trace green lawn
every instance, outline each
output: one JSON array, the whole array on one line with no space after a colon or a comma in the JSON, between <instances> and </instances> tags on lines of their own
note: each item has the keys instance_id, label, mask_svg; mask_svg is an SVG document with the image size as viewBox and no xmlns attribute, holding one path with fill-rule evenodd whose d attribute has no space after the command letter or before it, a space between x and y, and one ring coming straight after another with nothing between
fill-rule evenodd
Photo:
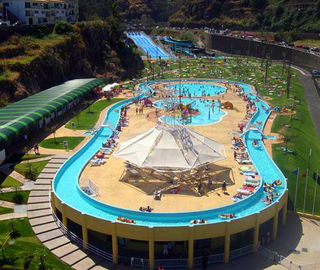
<instances>
[{"instance_id":1,"label":"green lawn","mask_svg":"<svg viewBox=\"0 0 320 270\"><path fill-rule=\"evenodd\" d=\"M47 165L48 161L38 161L40 162L21 163L18 164L14 166L14 170L23 175L27 178L33 180L35 180L39 175L45 166ZM31 175L30 173L31 170Z\"/></svg>"},{"instance_id":2,"label":"green lawn","mask_svg":"<svg viewBox=\"0 0 320 270\"><path fill-rule=\"evenodd\" d=\"M21 204L27 204L28 199L30 191L19 191L15 192L16 191L12 192L0 193L0 200L8 201L11 202ZM21 198L20 201L16 201L17 196L19 196Z\"/></svg>"},{"instance_id":3,"label":"green lawn","mask_svg":"<svg viewBox=\"0 0 320 270\"><path fill-rule=\"evenodd\" d=\"M62 262L57 258L44 246L40 242L34 234L27 219L26 218L22 219L15 219L7 221L0 221L0 240L1 242L5 240L8 234L12 232L12 224L14 228L18 235L11 243L6 245L4 251L5 257L8 261L3 263L1 255L0 265L0 269L40 269L40 258L42 257L45 266L41 269L53 269L66 270L71 268Z\"/></svg>"},{"instance_id":4,"label":"green lawn","mask_svg":"<svg viewBox=\"0 0 320 270\"><path fill-rule=\"evenodd\" d=\"M20 159L23 161L31 160L41 158L48 157L51 155L39 154L41 155L31 154L26 154Z\"/></svg>"},{"instance_id":5,"label":"green lawn","mask_svg":"<svg viewBox=\"0 0 320 270\"><path fill-rule=\"evenodd\" d=\"M286 72L282 72L282 64L272 64L268 73L268 82L265 84L265 60L250 58L249 61L240 58L237 64L237 59L233 57L227 60L197 59L193 60L191 59L182 61L182 78L187 78L191 77L200 78L210 78L214 79L221 78L244 82L258 87L258 92L260 96L268 97L268 102L273 106L290 107L295 106L296 115L292 117L288 115L279 115L275 120L272 128L272 132L279 132L284 135L289 139L288 148L296 154L285 154L281 149L285 144L273 145L273 159L288 179L289 197L289 209L293 209L293 205L295 194L296 180L296 176L291 173L294 169L300 168L297 203L297 210L302 212L303 206L304 192L307 180L306 178L302 178L301 174L306 172L308 164L309 150L311 147L313 152L309 174L306 201L306 212L312 212L313 197L316 184L312 176L320 168L319 159L320 147L305 98L304 91L299 80L297 72L292 69L292 75L289 99L286 96ZM164 78L179 78L179 73L169 73L168 71L174 69L178 69L177 60L170 64L164 73ZM320 188L317 186L317 193L315 209L315 214L320 215ZM159 74L160 67L156 63L155 68L155 78L162 78ZM149 77L152 73L149 64L145 63L149 71ZM189 72L184 71L185 67L189 67ZM291 124L290 128L284 127ZM147 75L147 69L143 74ZM268 91L273 89L273 93Z\"/></svg>"},{"instance_id":6,"label":"green lawn","mask_svg":"<svg viewBox=\"0 0 320 270\"><path fill-rule=\"evenodd\" d=\"M5 214L12 213L13 211L14 210L10 208L2 207L0 205L0 215ZM1 262L0 264L0 270L1 268Z\"/></svg>"},{"instance_id":7,"label":"green lawn","mask_svg":"<svg viewBox=\"0 0 320 270\"><path fill-rule=\"evenodd\" d=\"M89 130L93 128L98 120L101 112L103 110L107 107L112 104L120 101L124 99L118 98L114 98L110 100L101 100L94 103L82 111L73 118L66 124L66 128L73 129L72 124L73 122L74 124L74 129L83 130Z\"/></svg>"},{"instance_id":8,"label":"green lawn","mask_svg":"<svg viewBox=\"0 0 320 270\"><path fill-rule=\"evenodd\" d=\"M66 141L68 142L68 148L69 150L73 150L78 144L82 142L85 137L56 137L55 139L53 138L45 139L47 140L42 141L39 145L44 148L55 149L66 149L64 146L63 142Z\"/></svg>"},{"instance_id":9,"label":"green lawn","mask_svg":"<svg viewBox=\"0 0 320 270\"><path fill-rule=\"evenodd\" d=\"M280 115L275 120L272 129L273 132L279 132L284 135L289 139L288 146L289 150L293 150L295 154L286 154L281 149L285 144L273 145L272 151L273 153L273 159L286 176L288 178L289 198L289 209L293 209L295 195L297 176L292 173L293 170L300 168L298 180L297 211L303 211L304 197L306 184L308 181L307 189L305 211L311 213L313 206L314 191L316 186L316 182L312 177L315 172L320 169L320 165L318 161L319 157L320 147L305 98L304 92L297 77L292 80L292 90L290 96L299 101L296 106L296 114L292 119L290 116ZM313 153L310 164L309 178L302 178L301 174L307 171L310 147L312 149ZM320 214L320 188L316 197L315 214ZM286 127L285 125L289 125L291 127ZM283 103L281 99L279 103Z\"/></svg>"},{"instance_id":10,"label":"green lawn","mask_svg":"<svg viewBox=\"0 0 320 270\"><path fill-rule=\"evenodd\" d=\"M0 173L0 186L4 188L5 187L18 187L22 185L22 183L13 178L2 173Z\"/></svg>"}]
</instances>

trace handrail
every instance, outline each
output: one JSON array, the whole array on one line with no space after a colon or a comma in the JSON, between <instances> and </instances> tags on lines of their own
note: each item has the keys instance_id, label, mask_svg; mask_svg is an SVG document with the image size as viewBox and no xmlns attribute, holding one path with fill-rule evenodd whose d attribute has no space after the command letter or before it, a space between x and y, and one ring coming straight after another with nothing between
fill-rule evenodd
<instances>
[{"instance_id":1,"label":"handrail","mask_svg":"<svg viewBox=\"0 0 320 270\"><path fill-rule=\"evenodd\" d=\"M74 242L83 249L85 246L87 250L100 257L101 257L110 262L113 262L113 255L107 252L100 249L89 243L83 241L83 239L82 239L75 234L69 230L64 225L58 218L54 212L53 210L52 212L52 216L58 227L65 236L71 240L71 242Z\"/></svg>"}]
</instances>

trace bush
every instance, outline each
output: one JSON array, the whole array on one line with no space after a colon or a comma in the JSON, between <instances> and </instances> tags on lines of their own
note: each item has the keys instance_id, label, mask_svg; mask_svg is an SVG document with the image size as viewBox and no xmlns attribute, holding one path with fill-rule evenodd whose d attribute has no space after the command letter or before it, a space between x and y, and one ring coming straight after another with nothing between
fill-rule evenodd
<instances>
[{"instance_id":1,"label":"bush","mask_svg":"<svg viewBox=\"0 0 320 270\"><path fill-rule=\"evenodd\" d=\"M13 198L14 203L18 204L22 204L22 203L24 199L23 195L20 193L18 193L16 192Z\"/></svg>"},{"instance_id":2,"label":"bush","mask_svg":"<svg viewBox=\"0 0 320 270\"><path fill-rule=\"evenodd\" d=\"M54 29L54 33L61 35L74 32L74 28L73 25L67 22L60 21L56 23Z\"/></svg>"}]
</instances>

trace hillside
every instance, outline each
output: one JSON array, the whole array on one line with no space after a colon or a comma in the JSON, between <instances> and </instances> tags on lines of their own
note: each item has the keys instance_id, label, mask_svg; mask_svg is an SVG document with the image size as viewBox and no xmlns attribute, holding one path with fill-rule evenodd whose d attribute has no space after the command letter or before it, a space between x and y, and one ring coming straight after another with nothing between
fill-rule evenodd
<instances>
[{"instance_id":1,"label":"hillside","mask_svg":"<svg viewBox=\"0 0 320 270\"><path fill-rule=\"evenodd\" d=\"M294 30L309 31L313 32L320 31L320 1L276 0L215 0L211 1L207 0L186 0L178 12L174 13L170 18L170 24L183 26L185 25L194 27L206 25L216 26L223 25L230 28L262 30L283 31L290 31Z\"/></svg>"},{"instance_id":2,"label":"hillside","mask_svg":"<svg viewBox=\"0 0 320 270\"><path fill-rule=\"evenodd\" d=\"M109 81L114 80L119 80L137 75L143 67L143 63L138 55L133 48L127 46L122 39L122 32L116 29L117 27L111 23L99 21L93 22L83 22L72 25L65 23L57 23L53 31L47 26L39 26L40 31L34 31L33 35L23 35L23 27L19 33L10 34L6 41L0 43L0 87L1 91L0 100L0 106L4 105L63 82L69 79L91 77L95 76L104 78Z\"/></svg>"},{"instance_id":3,"label":"hillside","mask_svg":"<svg viewBox=\"0 0 320 270\"><path fill-rule=\"evenodd\" d=\"M226 28L239 29L283 31L298 31L320 32L320 0L308 0L304 1L294 0L193 0L115 0L119 7L119 12L123 21L141 21L150 23L169 22L171 26L192 27L200 27L204 26L219 27L222 25ZM97 18L107 18L109 11L108 7L111 0L80 0L80 20L87 20Z\"/></svg>"}]
</instances>

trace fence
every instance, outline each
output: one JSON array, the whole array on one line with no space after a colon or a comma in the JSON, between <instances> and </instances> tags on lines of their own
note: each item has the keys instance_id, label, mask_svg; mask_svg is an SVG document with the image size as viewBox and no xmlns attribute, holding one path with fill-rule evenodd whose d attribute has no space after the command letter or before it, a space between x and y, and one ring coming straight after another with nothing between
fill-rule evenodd
<instances>
[{"instance_id":1,"label":"fence","mask_svg":"<svg viewBox=\"0 0 320 270\"><path fill-rule=\"evenodd\" d=\"M110 262L113 262L113 256L109 253L98 248L88 243L84 243L82 239L72 232L67 229L63 224L57 217L53 211L52 215L58 227L69 240L77 245L83 249L85 244L88 251L93 254L97 256L101 257ZM156 259L154 263L157 269L159 265L167 269L183 269L188 268L188 258L183 258L181 259ZM149 268L149 260L144 258L129 257L119 256L119 263L124 263L125 265L129 265L133 267L144 268ZM253 245L248 245L248 246L230 251L230 260L243 256L247 254L252 253ZM209 265L217 263L224 262L224 253L219 253L221 254L207 255ZM194 257L194 266L198 267L202 265L202 257ZM265 249L267 253L266 252L266 257L274 258L274 252ZM308 270L313 268L304 269L298 268L287 268L294 270Z\"/></svg>"},{"instance_id":2,"label":"fence","mask_svg":"<svg viewBox=\"0 0 320 270\"><path fill-rule=\"evenodd\" d=\"M96 247L88 243L84 243L82 239L72 232L67 229L63 224L57 217L53 211L52 210L52 215L57 225L62 232L69 240L77 245L81 248L83 248L85 244L89 252L97 256L101 257L110 262L113 262L113 258L112 254L111 254Z\"/></svg>"},{"instance_id":3,"label":"fence","mask_svg":"<svg viewBox=\"0 0 320 270\"><path fill-rule=\"evenodd\" d=\"M266 248L262 247L259 248L259 253L270 260L273 261L274 264L279 264L288 269L293 270L303 270L320 269L320 264L315 264L302 266L302 265L297 264L281 255L278 252L270 250Z\"/></svg>"}]
</instances>

